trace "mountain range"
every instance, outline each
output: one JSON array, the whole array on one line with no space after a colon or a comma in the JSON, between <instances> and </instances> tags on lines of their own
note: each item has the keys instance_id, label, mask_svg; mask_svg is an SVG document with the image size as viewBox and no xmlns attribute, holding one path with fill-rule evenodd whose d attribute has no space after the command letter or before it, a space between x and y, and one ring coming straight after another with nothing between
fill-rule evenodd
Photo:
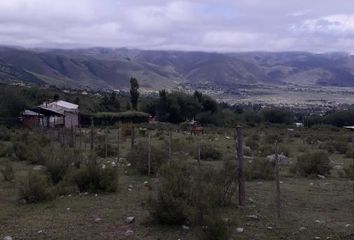
<instances>
[{"instance_id":1,"label":"mountain range","mask_svg":"<svg viewBox=\"0 0 354 240\"><path fill-rule=\"evenodd\" d=\"M137 78L141 86L148 89L174 88L186 84L196 87L203 86L214 88L224 89L241 85L286 85L312 87L321 86L354 86L354 56L343 53L330 53L318 54L306 52L259 52L225 53L192 52L174 51L142 50L119 48L97 48L64 50L60 49L29 49L13 47L0 47L0 82L21 82L37 84L48 84L66 88L95 89L125 89L129 87L129 79L132 75Z\"/></svg>"}]
</instances>

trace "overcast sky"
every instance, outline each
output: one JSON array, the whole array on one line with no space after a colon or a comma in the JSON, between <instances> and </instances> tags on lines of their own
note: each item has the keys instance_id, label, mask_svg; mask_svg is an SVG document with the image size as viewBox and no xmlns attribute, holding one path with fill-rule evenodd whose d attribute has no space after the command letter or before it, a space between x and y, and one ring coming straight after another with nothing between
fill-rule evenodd
<instances>
[{"instance_id":1,"label":"overcast sky","mask_svg":"<svg viewBox=\"0 0 354 240\"><path fill-rule=\"evenodd\" d=\"M163 49L217 51L253 51L257 50L274 51L290 51L297 50L317 52L343 51L354 53L354 1L350 0L193 0L188 1L162 0L0 0L0 44L7 45L17 45L27 47L48 47L65 48L88 47L122 47L146 49Z\"/></svg>"}]
</instances>

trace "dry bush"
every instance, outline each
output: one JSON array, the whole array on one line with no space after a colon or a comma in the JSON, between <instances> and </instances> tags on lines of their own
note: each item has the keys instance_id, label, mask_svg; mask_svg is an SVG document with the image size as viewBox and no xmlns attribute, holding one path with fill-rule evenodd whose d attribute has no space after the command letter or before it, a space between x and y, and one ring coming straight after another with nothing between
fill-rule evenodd
<instances>
[{"instance_id":1,"label":"dry bush","mask_svg":"<svg viewBox=\"0 0 354 240\"><path fill-rule=\"evenodd\" d=\"M131 149L127 156L127 161L131 163L133 167L134 167L140 172L143 174L147 174L148 172L148 144L141 142L140 142L132 149ZM162 164L168 159L168 153L165 146L163 149L162 147L151 146L151 174L156 174Z\"/></svg>"},{"instance_id":2,"label":"dry bush","mask_svg":"<svg viewBox=\"0 0 354 240\"><path fill-rule=\"evenodd\" d=\"M54 192L49 182L48 176L40 172L31 171L21 180L21 184L19 186L19 195L21 200L25 200L27 204L28 203L34 203L41 202L53 199L55 196Z\"/></svg>"}]
</instances>

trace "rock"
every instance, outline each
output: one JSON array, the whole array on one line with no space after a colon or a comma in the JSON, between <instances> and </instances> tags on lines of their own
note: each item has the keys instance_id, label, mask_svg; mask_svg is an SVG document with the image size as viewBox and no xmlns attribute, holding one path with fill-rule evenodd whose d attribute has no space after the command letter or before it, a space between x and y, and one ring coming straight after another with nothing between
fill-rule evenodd
<instances>
[{"instance_id":1,"label":"rock","mask_svg":"<svg viewBox=\"0 0 354 240\"><path fill-rule=\"evenodd\" d=\"M43 230L40 230L36 233L40 234L43 233Z\"/></svg>"},{"instance_id":2,"label":"rock","mask_svg":"<svg viewBox=\"0 0 354 240\"><path fill-rule=\"evenodd\" d=\"M68 197L71 197L73 195L69 194Z\"/></svg>"},{"instance_id":3,"label":"rock","mask_svg":"<svg viewBox=\"0 0 354 240\"><path fill-rule=\"evenodd\" d=\"M300 226L299 231L305 231L306 229L306 227L301 227Z\"/></svg>"},{"instance_id":4,"label":"rock","mask_svg":"<svg viewBox=\"0 0 354 240\"><path fill-rule=\"evenodd\" d=\"M133 187L133 185L130 185L127 187L132 189Z\"/></svg>"},{"instance_id":5,"label":"rock","mask_svg":"<svg viewBox=\"0 0 354 240\"><path fill-rule=\"evenodd\" d=\"M236 232L241 233L245 232L244 231L244 228L238 227L237 229L236 227Z\"/></svg>"},{"instance_id":6,"label":"rock","mask_svg":"<svg viewBox=\"0 0 354 240\"><path fill-rule=\"evenodd\" d=\"M128 191L132 191L132 189L130 188L128 188Z\"/></svg>"},{"instance_id":7,"label":"rock","mask_svg":"<svg viewBox=\"0 0 354 240\"><path fill-rule=\"evenodd\" d=\"M12 240L14 239L10 236L6 236L2 239L5 240Z\"/></svg>"},{"instance_id":8,"label":"rock","mask_svg":"<svg viewBox=\"0 0 354 240\"><path fill-rule=\"evenodd\" d=\"M182 224L182 229L186 231L187 231L191 228L189 226L183 225Z\"/></svg>"},{"instance_id":9,"label":"rock","mask_svg":"<svg viewBox=\"0 0 354 240\"><path fill-rule=\"evenodd\" d=\"M102 219L100 217L96 217L95 220L95 222L100 222Z\"/></svg>"},{"instance_id":10,"label":"rock","mask_svg":"<svg viewBox=\"0 0 354 240\"><path fill-rule=\"evenodd\" d=\"M144 181L144 185L148 185L150 183L148 181Z\"/></svg>"},{"instance_id":11,"label":"rock","mask_svg":"<svg viewBox=\"0 0 354 240\"><path fill-rule=\"evenodd\" d=\"M131 223L135 222L135 218L131 216L132 217L127 217L126 219L126 223L132 224Z\"/></svg>"},{"instance_id":12,"label":"rock","mask_svg":"<svg viewBox=\"0 0 354 240\"><path fill-rule=\"evenodd\" d=\"M67 211L70 211L70 208L66 208Z\"/></svg>"},{"instance_id":13,"label":"rock","mask_svg":"<svg viewBox=\"0 0 354 240\"><path fill-rule=\"evenodd\" d=\"M251 220L259 220L258 216L256 215L248 215L247 217Z\"/></svg>"},{"instance_id":14,"label":"rock","mask_svg":"<svg viewBox=\"0 0 354 240\"><path fill-rule=\"evenodd\" d=\"M351 224L346 224L345 227L347 228L351 226Z\"/></svg>"},{"instance_id":15,"label":"rock","mask_svg":"<svg viewBox=\"0 0 354 240\"><path fill-rule=\"evenodd\" d=\"M281 181L280 180L280 184L283 184L285 182Z\"/></svg>"},{"instance_id":16,"label":"rock","mask_svg":"<svg viewBox=\"0 0 354 240\"><path fill-rule=\"evenodd\" d=\"M129 167L131 166L131 163L127 163L126 166Z\"/></svg>"},{"instance_id":17,"label":"rock","mask_svg":"<svg viewBox=\"0 0 354 240\"><path fill-rule=\"evenodd\" d=\"M129 229L125 232L126 237L127 236L129 236L134 234L134 231Z\"/></svg>"},{"instance_id":18,"label":"rock","mask_svg":"<svg viewBox=\"0 0 354 240\"><path fill-rule=\"evenodd\" d=\"M35 165L32 169L35 171L40 171L45 169L45 166L41 165Z\"/></svg>"},{"instance_id":19,"label":"rock","mask_svg":"<svg viewBox=\"0 0 354 240\"><path fill-rule=\"evenodd\" d=\"M323 221L317 220L315 220L316 223L321 224L322 222Z\"/></svg>"},{"instance_id":20,"label":"rock","mask_svg":"<svg viewBox=\"0 0 354 240\"><path fill-rule=\"evenodd\" d=\"M232 139L228 136L226 136L225 139L229 139L227 140Z\"/></svg>"},{"instance_id":21,"label":"rock","mask_svg":"<svg viewBox=\"0 0 354 240\"><path fill-rule=\"evenodd\" d=\"M86 195L84 196L88 195L88 192L84 192L83 195Z\"/></svg>"},{"instance_id":22,"label":"rock","mask_svg":"<svg viewBox=\"0 0 354 240\"><path fill-rule=\"evenodd\" d=\"M253 198L249 197L248 199L250 203L254 203L255 202Z\"/></svg>"},{"instance_id":23,"label":"rock","mask_svg":"<svg viewBox=\"0 0 354 240\"><path fill-rule=\"evenodd\" d=\"M263 184L264 183L260 181L256 183L258 184L259 185Z\"/></svg>"},{"instance_id":24,"label":"rock","mask_svg":"<svg viewBox=\"0 0 354 240\"><path fill-rule=\"evenodd\" d=\"M319 240L317 239L321 239L321 237L317 236L313 239Z\"/></svg>"},{"instance_id":25,"label":"rock","mask_svg":"<svg viewBox=\"0 0 354 240\"><path fill-rule=\"evenodd\" d=\"M343 168L343 166L339 165L335 165L333 168L337 170L342 170Z\"/></svg>"},{"instance_id":26,"label":"rock","mask_svg":"<svg viewBox=\"0 0 354 240\"><path fill-rule=\"evenodd\" d=\"M327 178L323 175L318 174L317 177L320 179L324 179Z\"/></svg>"},{"instance_id":27,"label":"rock","mask_svg":"<svg viewBox=\"0 0 354 240\"><path fill-rule=\"evenodd\" d=\"M104 164L102 164L102 169L105 169L106 167L106 165Z\"/></svg>"},{"instance_id":28,"label":"rock","mask_svg":"<svg viewBox=\"0 0 354 240\"><path fill-rule=\"evenodd\" d=\"M273 227L269 226L266 228L269 230L273 230Z\"/></svg>"},{"instance_id":29,"label":"rock","mask_svg":"<svg viewBox=\"0 0 354 240\"><path fill-rule=\"evenodd\" d=\"M312 182L308 185L313 186L315 184Z\"/></svg>"},{"instance_id":30,"label":"rock","mask_svg":"<svg viewBox=\"0 0 354 240\"><path fill-rule=\"evenodd\" d=\"M96 192L95 197L98 197L98 194Z\"/></svg>"}]
</instances>

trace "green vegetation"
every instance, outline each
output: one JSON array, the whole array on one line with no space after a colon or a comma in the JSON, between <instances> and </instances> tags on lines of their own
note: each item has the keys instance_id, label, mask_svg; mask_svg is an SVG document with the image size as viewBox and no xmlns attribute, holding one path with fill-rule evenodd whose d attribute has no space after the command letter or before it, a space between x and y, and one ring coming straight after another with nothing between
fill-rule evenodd
<instances>
[{"instance_id":1,"label":"green vegetation","mask_svg":"<svg viewBox=\"0 0 354 240\"><path fill-rule=\"evenodd\" d=\"M174 92L170 93L162 91L158 98L141 96L139 108L142 112L128 111L129 95L107 93L107 97L82 96L79 101L88 116L95 116L93 152L90 148L91 130L84 127L74 130L72 143L71 131L64 131L59 139L57 129L22 129L10 121L0 127L0 237L4 234L20 239L36 239L41 238L71 239L92 237L110 239L130 238L159 239L294 239L307 240L315 237L341 239L350 234L351 228L346 225L351 224L352 184L348 179L353 177L350 140L352 133L339 127L325 125L315 125L297 128L289 125L299 117L287 109L257 109L237 108L218 103L197 91L192 95ZM244 159L246 183L246 207L239 207L237 186L238 166L235 156L235 123L242 125ZM288 157L289 161L280 163L281 215L281 226L276 226L274 186L274 164L266 157L274 153L274 142L278 142L278 151ZM190 126L184 121L195 118L203 122L204 133L197 136L191 135L189 131ZM133 121L131 116L144 118L150 114L157 120L172 121L180 124L174 124L158 122ZM67 97L73 100L77 97L50 90L49 97L63 99ZM9 92L26 93L35 90L9 87ZM198 163L196 154L199 144L202 162ZM126 223L127 216L136 217L133 223ZM146 176L149 170L149 142L150 146L150 176ZM131 132L134 132L135 141L132 146ZM32 106L37 100L33 99L27 103ZM23 94L26 101L30 99L27 94ZM244 228L242 232L236 228Z\"/></svg>"}]
</instances>

